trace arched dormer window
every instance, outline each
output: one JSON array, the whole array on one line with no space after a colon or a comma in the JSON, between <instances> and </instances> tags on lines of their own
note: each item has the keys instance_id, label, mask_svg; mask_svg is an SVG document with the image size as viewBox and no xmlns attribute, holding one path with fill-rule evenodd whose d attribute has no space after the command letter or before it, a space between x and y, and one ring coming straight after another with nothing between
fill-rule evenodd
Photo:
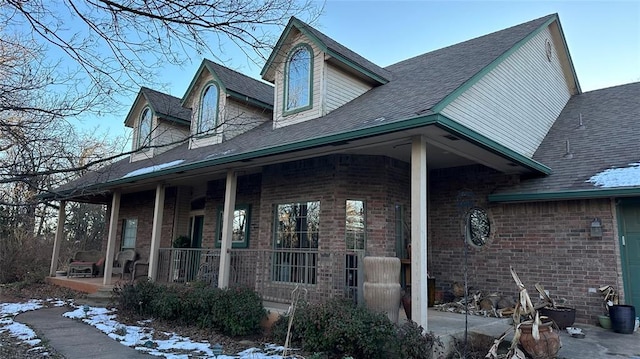
<instances>
[{"instance_id":1,"label":"arched dormer window","mask_svg":"<svg viewBox=\"0 0 640 359\"><path fill-rule=\"evenodd\" d=\"M290 54L287 60L285 70L285 83L284 106L285 112L289 112L303 110L312 106L312 89L313 51L308 45L304 44L293 49Z\"/></svg>"},{"instance_id":2,"label":"arched dormer window","mask_svg":"<svg viewBox=\"0 0 640 359\"><path fill-rule=\"evenodd\" d=\"M200 102L198 126L197 127L197 134L203 135L207 134L211 131L216 129L219 109L218 110L219 94L219 89L216 83L210 83L205 86L202 94Z\"/></svg>"},{"instance_id":3,"label":"arched dormer window","mask_svg":"<svg viewBox=\"0 0 640 359\"><path fill-rule=\"evenodd\" d=\"M146 147L150 145L152 124L152 113L149 107L145 107L142 112L140 116L138 127L138 135L137 140L138 148Z\"/></svg>"}]
</instances>

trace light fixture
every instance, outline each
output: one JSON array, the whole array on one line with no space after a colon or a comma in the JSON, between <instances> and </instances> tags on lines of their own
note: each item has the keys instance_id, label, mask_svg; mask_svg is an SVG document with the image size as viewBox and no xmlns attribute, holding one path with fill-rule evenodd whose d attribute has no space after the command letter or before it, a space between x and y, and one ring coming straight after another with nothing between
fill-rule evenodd
<instances>
[{"instance_id":1,"label":"light fixture","mask_svg":"<svg viewBox=\"0 0 640 359\"><path fill-rule=\"evenodd\" d=\"M593 238L598 237L596 238L602 237L602 225L600 219L596 218L595 217L591 223L590 230L591 237Z\"/></svg>"}]
</instances>

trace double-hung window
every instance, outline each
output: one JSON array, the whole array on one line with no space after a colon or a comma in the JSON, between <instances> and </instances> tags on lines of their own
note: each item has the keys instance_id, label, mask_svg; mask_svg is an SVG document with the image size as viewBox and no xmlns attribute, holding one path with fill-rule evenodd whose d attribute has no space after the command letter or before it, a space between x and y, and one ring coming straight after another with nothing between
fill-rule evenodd
<instances>
[{"instance_id":1,"label":"double-hung window","mask_svg":"<svg viewBox=\"0 0 640 359\"><path fill-rule=\"evenodd\" d=\"M136 244L137 228L137 219L123 219L122 236L122 249L134 249Z\"/></svg>"}]
</instances>

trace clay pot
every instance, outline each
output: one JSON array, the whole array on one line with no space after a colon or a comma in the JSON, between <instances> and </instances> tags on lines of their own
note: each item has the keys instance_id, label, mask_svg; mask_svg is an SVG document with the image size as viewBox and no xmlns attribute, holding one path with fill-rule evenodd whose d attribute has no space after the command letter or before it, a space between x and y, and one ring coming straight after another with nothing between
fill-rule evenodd
<instances>
[{"instance_id":1,"label":"clay pot","mask_svg":"<svg viewBox=\"0 0 640 359\"><path fill-rule=\"evenodd\" d=\"M560 341L559 332L553 328L554 323L551 320L543 323L539 326L539 332L540 336L539 340L535 340L532 334L533 323L524 323L520 325L521 334L520 339L520 343L525 351L534 359L549 359L556 358L558 352L560 348Z\"/></svg>"}]
</instances>

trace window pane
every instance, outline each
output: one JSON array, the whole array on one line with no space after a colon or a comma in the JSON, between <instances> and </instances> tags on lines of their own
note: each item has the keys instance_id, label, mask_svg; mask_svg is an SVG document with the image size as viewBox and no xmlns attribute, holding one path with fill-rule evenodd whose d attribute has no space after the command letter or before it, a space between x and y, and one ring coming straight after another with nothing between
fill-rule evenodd
<instances>
[{"instance_id":1,"label":"window pane","mask_svg":"<svg viewBox=\"0 0 640 359\"><path fill-rule=\"evenodd\" d=\"M345 225L346 245L346 250L363 250L365 247L365 226L364 205L364 201L354 200L347 200L346 203Z\"/></svg>"},{"instance_id":2,"label":"window pane","mask_svg":"<svg viewBox=\"0 0 640 359\"><path fill-rule=\"evenodd\" d=\"M232 225L232 248L248 247L248 237L249 215L249 210L248 206L244 206L235 210ZM222 234L224 218L224 212L219 209L218 222L218 229L219 231L216 245L219 246L222 239Z\"/></svg>"},{"instance_id":3,"label":"window pane","mask_svg":"<svg viewBox=\"0 0 640 359\"><path fill-rule=\"evenodd\" d=\"M151 128L152 116L151 112L149 108L145 108L141 115L140 120L138 132L138 146L139 148L150 145Z\"/></svg>"},{"instance_id":4,"label":"window pane","mask_svg":"<svg viewBox=\"0 0 640 359\"><path fill-rule=\"evenodd\" d=\"M466 239L469 244L478 247L484 246L488 241L490 233L490 223L488 215L485 210L478 208L473 208L468 214L466 226L467 226Z\"/></svg>"},{"instance_id":5,"label":"window pane","mask_svg":"<svg viewBox=\"0 0 640 359\"><path fill-rule=\"evenodd\" d=\"M137 227L137 219L125 219L123 224L122 239L122 248L135 248L136 237Z\"/></svg>"},{"instance_id":6,"label":"window pane","mask_svg":"<svg viewBox=\"0 0 640 359\"><path fill-rule=\"evenodd\" d=\"M286 110L292 110L310 105L310 90L311 86L310 82L311 78L311 55L307 48L303 47L299 47L291 56L288 63L287 74Z\"/></svg>"},{"instance_id":7,"label":"window pane","mask_svg":"<svg viewBox=\"0 0 640 359\"><path fill-rule=\"evenodd\" d=\"M200 118L198 130L198 133L205 133L209 131L214 130L216 126L216 120L218 112L218 90L217 86L213 85L209 85L205 90L201 100L200 113Z\"/></svg>"}]
</instances>

